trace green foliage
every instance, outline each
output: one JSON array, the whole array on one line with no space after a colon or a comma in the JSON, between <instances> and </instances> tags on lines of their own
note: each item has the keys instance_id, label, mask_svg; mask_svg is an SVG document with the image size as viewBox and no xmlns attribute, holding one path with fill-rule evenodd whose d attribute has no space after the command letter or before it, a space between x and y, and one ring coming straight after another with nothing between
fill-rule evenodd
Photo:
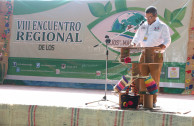
<instances>
[{"instance_id":1,"label":"green foliage","mask_svg":"<svg viewBox=\"0 0 194 126\"><path fill-rule=\"evenodd\" d=\"M117 12L123 11L127 10L126 0L115 0L115 5Z\"/></svg>"},{"instance_id":2,"label":"green foliage","mask_svg":"<svg viewBox=\"0 0 194 126\"><path fill-rule=\"evenodd\" d=\"M101 3L88 3L89 8L91 13L92 13L92 15L96 17L100 17L104 16L109 13L111 12L112 8L111 2L109 1L105 6Z\"/></svg>"},{"instance_id":3,"label":"green foliage","mask_svg":"<svg viewBox=\"0 0 194 126\"><path fill-rule=\"evenodd\" d=\"M112 9L112 5L110 1L105 5L105 9L106 13L110 13Z\"/></svg>"},{"instance_id":4,"label":"green foliage","mask_svg":"<svg viewBox=\"0 0 194 126\"><path fill-rule=\"evenodd\" d=\"M173 20L177 20L182 21L183 17L184 18L186 10L186 7L182 8L180 8L173 11L171 15L171 22L173 22Z\"/></svg>"},{"instance_id":5,"label":"green foliage","mask_svg":"<svg viewBox=\"0 0 194 126\"><path fill-rule=\"evenodd\" d=\"M165 8L164 17L167 21L168 23L169 21L170 26L171 26L176 28L184 26L183 25L181 22L185 15L186 11L186 7L182 8L181 8L174 10L172 13L170 10L166 9Z\"/></svg>"},{"instance_id":6,"label":"green foliage","mask_svg":"<svg viewBox=\"0 0 194 126\"><path fill-rule=\"evenodd\" d=\"M176 28L180 27L184 26L183 25L180 20L176 20L178 19L174 20L171 24L171 26Z\"/></svg>"},{"instance_id":7,"label":"green foliage","mask_svg":"<svg viewBox=\"0 0 194 126\"><path fill-rule=\"evenodd\" d=\"M170 10L166 9L165 8L164 17L168 22L172 21L170 20L171 14Z\"/></svg>"},{"instance_id":8,"label":"green foliage","mask_svg":"<svg viewBox=\"0 0 194 126\"><path fill-rule=\"evenodd\" d=\"M89 8L93 16L98 17L104 16L106 12L105 13L104 5L100 3L88 3Z\"/></svg>"}]
</instances>

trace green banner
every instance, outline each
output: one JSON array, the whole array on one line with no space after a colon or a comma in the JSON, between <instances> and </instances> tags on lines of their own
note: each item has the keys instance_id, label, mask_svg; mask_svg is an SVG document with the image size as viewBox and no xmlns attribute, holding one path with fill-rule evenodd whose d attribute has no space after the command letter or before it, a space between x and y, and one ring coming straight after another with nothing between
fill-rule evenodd
<instances>
[{"instance_id":1,"label":"green banner","mask_svg":"<svg viewBox=\"0 0 194 126\"><path fill-rule=\"evenodd\" d=\"M13 17L12 21L13 23L11 28L9 64L7 80L36 81L46 82L81 83L87 83L104 84L106 72L106 44L107 44L105 36L108 35L111 40L108 44L108 79L115 81L110 83L115 84L122 76L130 73L131 69L131 65L124 65L120 63L120 49L114 47L124 47L129 46L142 20L145 20L145 8L151 5L155 5L158 10L158 17L169 26L172 42L164 54L164 63L161 75L161 82L164 87L177 88L184 88L185 79L185 66L187 50L188 35L188 28L191 15L192 1L182 0L182 4L178 1L171 1L167 0L157 1L150 0L140 1L114 0L106 1L91 1L87 0L83 1L77 0L70 1L64 0L54 0L48 1L36 0L32 1L22 0L14 0ZM132 52L131 56L132 62L138 62L140 51L136 51ZM132 25L132 29L128 30L127 27ZM167 2L168 6L164 6Z\"/></svg>"}]
</instances>

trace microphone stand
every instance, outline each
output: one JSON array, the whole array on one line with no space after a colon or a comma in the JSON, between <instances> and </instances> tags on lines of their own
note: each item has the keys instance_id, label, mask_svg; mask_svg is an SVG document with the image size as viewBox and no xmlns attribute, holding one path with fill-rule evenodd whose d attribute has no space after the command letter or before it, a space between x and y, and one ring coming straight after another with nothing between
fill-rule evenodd
<instances>
[{"instance_id":1,"label":"microphone stand","mask_svg":"<svg viewBox=\"0 0 194 126\"><path fill-rule=\"evenodd\" d=\"M108 45L111 41L111 40L107 34L105 37L106 38L105 43L106 41L106 71L105 75L106 73L105 82L105 94L101 100L90 102L84 104L86 105L97 102L103 101L107 101L118 104L115 102L111 101L107 99L107 94L106 96L107 91L107 87L108 75ZM97 47L99 45L96 45L93 47Z\"/></svg>"},{"instance_id":2,"label":"microphone stand","mask_svg":"<svg viewBox=\"0 0 194 126\"><path fill-rule=\"evenodd\" d=\"M106 76L105 80L106 78L105 83L105 93L104 97L100 100L86 103L84 104L86 105L97 102L104 101L110 101L110 102L118 104L118 103L108 100L106 95L107 91L107 87L108 75L108 47L107 43L108 45L111 41L113 39L121 35L122 34L123 34L132 28L133 27L130 28L116 36L112 38L108 38L110 37L107 35L105 36L106 40L105 39L106 45ZM140 26L145 22L142 20L139 25ZM98 44L93 47L96 47L100 45L101 44Z\"/></svg>"}]
</instances>

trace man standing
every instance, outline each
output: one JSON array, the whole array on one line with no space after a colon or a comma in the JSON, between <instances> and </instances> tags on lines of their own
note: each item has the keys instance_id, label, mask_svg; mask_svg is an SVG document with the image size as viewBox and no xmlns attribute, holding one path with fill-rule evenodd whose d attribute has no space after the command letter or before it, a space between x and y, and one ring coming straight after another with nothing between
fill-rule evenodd
<instances>
[{"instance_id":1,"label":"man standing","mask_svg":"<svg viewBox=\"0 0 194 126\"><path fill-rule=\"evenodd\" d=\"M157 64L142 64L140 68L140 73L144 76L146 76L150 74L157 84L158 88L159 88L160 77L161 71L163 64L163 53L168 46L170 45L171 41L170 35L168 27L165 23L161 22L157 16L157 10L155 7L151 6L145 10L146 16L147 21L142 24L137 31L132 41L132 45L137 46L135 45L139 45L142 47L160 47L160 51L154 51L152 55L153 55L154 61ZM144 82L140 84L140 91L146 91L146 88ZM140 63L143 63L145 55L143 51L140 58ZM157 100L157 95L154 95L153 100L153 104L155 108ZM144 102L140 100L140 103Z\"/></svg>"}]
</instances>

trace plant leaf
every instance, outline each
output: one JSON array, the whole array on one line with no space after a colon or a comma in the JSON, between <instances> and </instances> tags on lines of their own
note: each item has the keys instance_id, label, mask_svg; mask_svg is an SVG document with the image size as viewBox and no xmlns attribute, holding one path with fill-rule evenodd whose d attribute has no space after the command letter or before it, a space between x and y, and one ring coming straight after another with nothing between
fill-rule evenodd
<instances>
[{"instance_id":1,"label":"plant leaf","mask_svg":"<svg viewBox=\"0 0 194 126\"><path fill-rule=\"evenodd\" d=\"M180 22L182 21L177 20L174 20L171 25L173 27L177 28L182 26L184 25Z\"/></svg>"},{"instance_id":2,"label":"plant leaf","mask_svg":"<svg viewBox=\"0 0 194 126\"><path fill-rule=\"evenodd\" d=\"M115 7L117 12L123 11L127 10L127 7L126 0L115 0Z\"/></svg>"},{"instance_id":3,"label":"plant leaf","mask_svg":"<svg viewBox=\"0 0 194 126\"><path fill-rule=\"evenodd\" d=\"M112 5L110 1L105 5L105 9L106 13L110 13L110 12L112 9Z\"/></svg>"},{"instance_id":4,"label":"plant leaf","mask_svg":"<svg viewBox=\"0 0 194 126\"><path fill-rule=\"evenodd\" d=\"M170 10L169 10L165 8L164 17L169 23L171 18L171 14Z\"/></svg>"},{"instance_id":5,"label":"plant leaf","mask_svg":"<svg viewBox=\"0 0 194 126\"><path fill-rule=\"evenodd\" d=\"M180 21L184 18L186 10L186 7L182 8L181 8L174 10L171 14L171 22L173 22L173 20L179 20Z\"/></svg>"},{"instance_id":6,"label":"plant leaf","mask_svg":"<svg viewBox=\"0 0 194 126\"><path fill-rule=\"evenodd\" d=\"M93 16L97 17L101 17L105 15L106 13L104 7L104 5L100 3L88 3L89 8Z\"/></svg>"}]
</instances>

